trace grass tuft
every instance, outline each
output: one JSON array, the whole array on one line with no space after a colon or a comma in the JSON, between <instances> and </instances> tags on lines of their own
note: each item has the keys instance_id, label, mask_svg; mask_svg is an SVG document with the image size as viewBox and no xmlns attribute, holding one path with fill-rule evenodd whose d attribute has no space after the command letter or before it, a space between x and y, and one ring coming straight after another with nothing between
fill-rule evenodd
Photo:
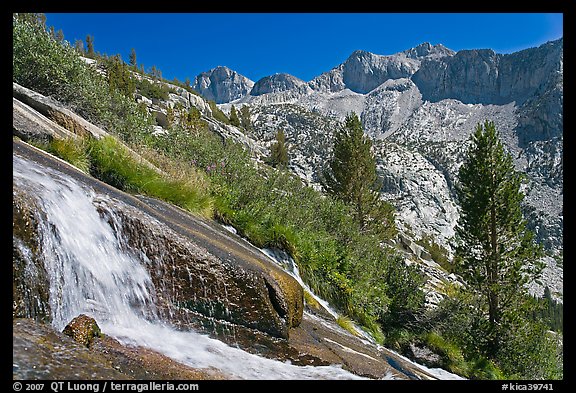
<instances>
[{"instance_id":1,"label":"grass tuft","mask_svg":"<svg viewBox=\"0 0 576 393\"><path fill-rule=\"evenodd\" d=\"M52 139L47 146L47 151L66 161L88 175L90 171L90 159L88 151L88 144L84 138L67 138L65 139Z\"/></svg>"}]
</instances>

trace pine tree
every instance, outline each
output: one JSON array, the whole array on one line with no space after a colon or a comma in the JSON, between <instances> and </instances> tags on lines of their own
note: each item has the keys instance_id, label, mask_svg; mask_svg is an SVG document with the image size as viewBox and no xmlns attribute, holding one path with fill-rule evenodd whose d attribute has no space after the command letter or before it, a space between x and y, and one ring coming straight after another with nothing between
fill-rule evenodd
<instances>
[{"instance_id":1,"label":"pine tree","mask_svg":"<svg viewBox=\"0 0 576 393\"><path fill-rule=\"evenodd\" d=\"M483 125L479 123L471 137L471 144L465 161L458 172L457 196L461 207L461 213L456 229L457 242L455 263L457 271L465 280L469 289L478 297L483 320L478 321L478 326L485 326L482 339L485 343L484 353L489 357L496 356L503 343L505 335L517 321L519 317L519 310L526 305L527 291L524 285L538 276L542 266L537 262L542 252L541 247L534 243L533 234L527 228L521 210L521 202L524 197L520 190L522 175L515 170L511 155L505 151L493 122L486 121Z\"/></svg>"},{"instance_id":2,"label":"pine tree","mask_svg":"<svg viewBox=\"0 0 576 393\"><path fill-rule=\"evenodd\" d=\"M92 58L95 56L94 47L94 39L91 35L87 35L86 38L86 55L87 57Z\"/></svg>"},{"instance_id":3,"label":"pine tree","mask_svg":"<svg viewBox=\"0 0 576 393\"><path fill-rule=\"evenodd\" d=\"M231 108L229 119L231 124L237 127L240 127L241 123L234 105L232 105Z\"/></svg>"},{"instance_id":4,"label":"pine tree","mask_svg":"<svg viewBox=\"0 0 576 393\"><path fill-rule=\"evenodd\" d=\"M121 56L118 54L105 60L105 64L107 71L107 76L110 90L112 91L116 90L128 97L132 96L136 89L136 84L134 79L132 78L127 65L122 61Z\"/></svg>"},{"instance_id":5,"label":"pine tree","mask_svg":"<svg viewBox=\"0 0 576 393\"><path fill-rule=\"evenodd\" d=\"M288 154L286 144L286 138L283 130L279 129L275 136L276 142L271 146L270 155L268 158L268 163L274 167L285 169L288 165Z\"/></svg>"},{"instance_id":6,"label":"pine tree","mask_svg":"<svg viewBox=\"0 0 576 393\"><path fill-rule=\"evenodd\" d=\"M372 230L388 237L395 233L395 227L393 214L394 210L390 204L381 200L377 191L379 185L376 170L376 160L372 150L372 142L364 133L363 127L356 114L352 113L345 118L344 126L335 133L334 138L333 157L328 161L328 166L324 172L324 188L330 194L352 206L357 221L363 231Z\"/></svg>"},{"instance_id":7,"label":"pine tree","mask_svg":"<svg viewBox=\"0 0 576 393\"><path fill-rule=\"evenodd\" d=\"M249 108L247 105L243 105L241 109L240 110L240 118L241 126L245 131L248 135L249 134L253 131L253 126L251 120L251 116Z\"/></svg>"},{"instance_id":8,"label":"pine tree","mask_svg":"<svg viewBox=\"0 0 576 393\"><path fill-rule=\"evenodd\" d=\"M136 69L137 65L137 61L136 52L134 48L131 48L131 51L129 55L129 63L132 68Z\"/></svg>"}]
</instances>

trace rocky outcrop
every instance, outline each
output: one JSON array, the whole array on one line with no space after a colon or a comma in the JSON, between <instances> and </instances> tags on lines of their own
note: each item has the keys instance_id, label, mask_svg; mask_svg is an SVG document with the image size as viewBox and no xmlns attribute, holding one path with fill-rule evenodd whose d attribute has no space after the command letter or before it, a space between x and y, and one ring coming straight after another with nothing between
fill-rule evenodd
<instances>
[{"instance_id":1,"label":"rocky outcrop","mask_svg":"<svg viewBox=\"0 0 576 393\"><path fill-rule=\"evenodd\" d=\"M306 82L289 74L281 73L280 73L264 77L256 82L250 91L250 95L255 96L271 93L275 93L288 90L306 90Z\"/></svg>"},{"instance_id":2,"label":"rocky outcrop","mask_svg":"<svg viewBox=\"0 0 576 393\"><path fill-rule=\"evenodd\" d=\"M40 241L37 237L38 229L38 217L41 213L32 197L14 187L13 202L13 268L12 266L13 288L12 296L13 302L13 318L33 318L39 321L50 321L49 284L47 274L42 260L39 256Z\"/></svg>"},{"instance_id":3,"label":"rocky outcrop","mask_svg":"<svg viewBox=\"0 0 576 393\"><path fill-rule=\"evenodd\" d=\"M303 306L303 292L299 284L291 277L266 261L253 250L240 246L226 234L206 221L191 217L177 208L157 200L141 199L146 205L138 204L134 207L116 202L99 201L99 209L102 214L122 237L128 252L132 250L143 250L147 261L154 267L149 270L159 297L160 311L164 319L171 319L179 325L191 324L197 327L201 326L208 331L221 329L219 321L227 322L264 332L274 336L287 338L291 327L298 326L302 318Z\"/></svg>"},{"instance_id":4,"label":"rocky outcrop","mask_svg":"<svg viewBox=\"0 0 576 393\"><path fill-rule=\"evenodd\" d=\"M13 97L32 108L44 116L65 129L74 134L82 136L90 136L98 139L107 135L105 131L96 126L79 116L50 97L47 97L17 84L13 81ZM49 126L50 133L55 133L54 129L61 129L54 126Z\"/></svg>"},{"instance_id":5,"label":"rocky outcrop","mask_svg":"<svg viewBox=\"0 0 576 393\"><path fill-rule=\"evenodd\" d=\"M315 90L325 90L333 92L346 88L358 93L365 94L377 87L389 79L408 78L418 69L419 61L409 58L402 54L387 56L378 55L365 51L359 50L352 53L344 63L331 71L316 78L309 83L311 88Z\"/></svg>"},{"instance_id":6,"label":"rocky outcrop","mask_svg":"<svg viewBox=\"0 0 576 393\"><path fill-rule=\"evenodd\" d=\"M409 58L421 60L422 58L426 58L430 59L435 58L441 58L447 56L453 56L456 52L448 48L441 44L433 45L429 42L425 42L415 47L401 52Z\"/></svg>"},{"instance_id":7,"label":"rocky outcrop","mask_svg":"<svg viewBox=\"0 0 576 393\"><path fill-rule=\"evenodd\" d=\"M224 66L219 66L206 72L199 74L195 79L192 88L199 93L206 99L215 101L217 103L223 103L232 101L242 97L248 94L254 85L254 82L238 73Z\"/></svg>"}]
</instances>

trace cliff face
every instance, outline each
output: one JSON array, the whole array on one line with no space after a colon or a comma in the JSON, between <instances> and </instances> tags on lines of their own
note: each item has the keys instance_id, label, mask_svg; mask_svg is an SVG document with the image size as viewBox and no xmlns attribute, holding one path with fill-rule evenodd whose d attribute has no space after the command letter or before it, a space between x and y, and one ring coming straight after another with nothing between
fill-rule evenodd
<instances>
[{"instance_id":1,"label":"cliff face","mask_svg":"<svg viewBox=\"0 0 576 393\"><path fill-rule=\"evenodd\" d=\"M201 94L207 99L220 103L228 102L242 97L248 94L254 85L253 81L224 66L219 66L207 72L202 73L195 78L192 88Z\"/></svg>"},{"instance_id":2,"label":"cliff face","mask_svg":"<svg viewBox=\"0 0 576 393\"><path fill-rule=\"evenodd\" d=\"M497 54L490 49L474 50L461 50L454 55L440 58L424 60L412 79L420 90L425 100L436 102L445 99L455 99L467 104L490 104L501 105L515 101L517 105L521 105L534 95L539 90L547 90L546 86L556 73L561 72L563 39L542 45L537 48L532 48L510 54Z\"/></svg>"}]
</instances>

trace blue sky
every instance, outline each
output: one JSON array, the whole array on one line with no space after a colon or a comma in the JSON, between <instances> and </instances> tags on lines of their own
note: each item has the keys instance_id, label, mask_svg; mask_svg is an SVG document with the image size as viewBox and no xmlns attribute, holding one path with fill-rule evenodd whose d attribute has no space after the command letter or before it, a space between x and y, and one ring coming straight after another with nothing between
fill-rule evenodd
<instances>
[{"instance_id":1,"label":"blue sky","mask_svg":"<svg viewBox=\"0 0 576 393\"><path fill-rule=\"evenodd\" d=\"M127 62L131 47L135 49L138 63L148 69L153 65L160 69L164 78L171 80L175 77L182 81L188 77L192 80L200 73L220 65L226 66L255 81L267 75L284 72L308 81L340 64L355 50L360 49L383 55L391 54L411 48L421 43L442 44L453 50L490 48L499 53L508 53L539 45L563 36L563 13L521 13L254 13L46 13L47 25L63 31L66 40L73 44L77 39L85 40L88 34L94 37L94 50L110 55L119 54Z\"/></svg>"}]
</instances>

